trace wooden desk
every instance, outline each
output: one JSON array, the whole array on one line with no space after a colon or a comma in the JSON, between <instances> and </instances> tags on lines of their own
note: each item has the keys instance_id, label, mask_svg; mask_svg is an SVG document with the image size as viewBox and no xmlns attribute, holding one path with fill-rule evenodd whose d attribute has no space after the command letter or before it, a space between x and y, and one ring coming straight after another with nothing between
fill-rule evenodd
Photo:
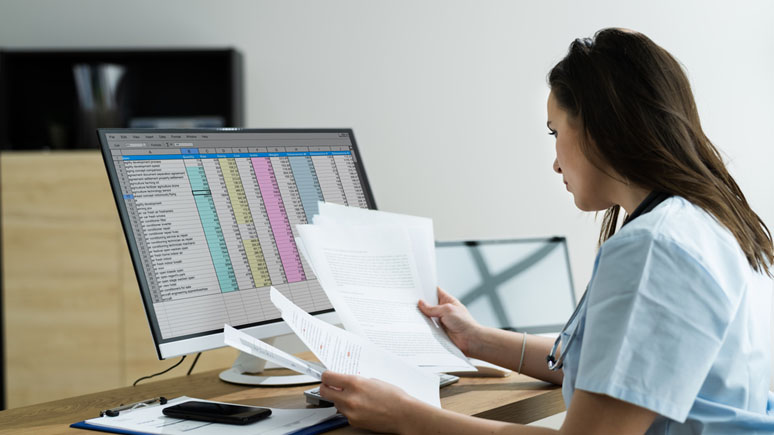
<instances>
[{"instance_id":1,"label":"wooden desk","mask_svg":"<svg viewBox=\"0 0 774 435\"><path fill-rule=\"evenodd\" d=\"M219 369L179 378L141 384L135 387L128 387L4 411L0 412L0 433L29 434L82 434L95 433L69 428L69 424L98 416L101 410L158 396L172 398L184 395L197 398L216 400L260 406L294 408L305 407L303 391L313 386L270 388L257 388L228 384L218 379ZM505 378L463 378L457 383L441 389L442 407L462 413L492 419L520 423L528 423L564 411L560 388L522 375L513 374ZM334 431L341 434L362 432L350 427ZM287 372L277 368L278 373Z\"/></svg>"}]
</instances>

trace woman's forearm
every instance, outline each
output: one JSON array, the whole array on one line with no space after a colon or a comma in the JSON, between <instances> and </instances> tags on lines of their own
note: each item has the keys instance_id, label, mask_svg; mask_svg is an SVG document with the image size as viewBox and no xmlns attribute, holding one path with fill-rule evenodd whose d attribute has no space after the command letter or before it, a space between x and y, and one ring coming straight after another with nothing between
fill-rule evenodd
<instances>
[{"instance_id":1,"label":"woman's forearm","mask_svg":"<svg viewBox=\"0 0 774 435\"><path fill-rule=\"evenodd\" d=\"M529 376L559 385L561 385L563 377L562 371L552 371L548 370L545 358L551 350L554 339L535 335L527 335L523 363L521 363L521 351L525 334L487 327L482 327L476 335L476 339L472 340L469 348L468 355L516 371L521 364L521 372Z\"/></svg>"}]
</instances>

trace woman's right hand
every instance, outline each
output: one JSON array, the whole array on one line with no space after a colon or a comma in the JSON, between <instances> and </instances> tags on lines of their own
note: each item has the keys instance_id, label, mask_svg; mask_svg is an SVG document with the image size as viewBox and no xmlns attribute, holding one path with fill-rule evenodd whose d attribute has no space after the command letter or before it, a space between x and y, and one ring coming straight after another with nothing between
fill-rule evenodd
<instances>
[{"instance_id":1,"label":"woman's right hand","mask_svg":"<svg viewBox=\"0 0 774 435\"><path fill-rule=\"evenodd\" d=\"M438 288L438 305L434 306L430 306L422 300L419 301L418 306L423 313L429 317L437 317L450 338L459 349L465 354L469 356L473 345L478 341L476 337L481 327L473 318L465 306L453 296Z\"/></svg>"}]
</instances>

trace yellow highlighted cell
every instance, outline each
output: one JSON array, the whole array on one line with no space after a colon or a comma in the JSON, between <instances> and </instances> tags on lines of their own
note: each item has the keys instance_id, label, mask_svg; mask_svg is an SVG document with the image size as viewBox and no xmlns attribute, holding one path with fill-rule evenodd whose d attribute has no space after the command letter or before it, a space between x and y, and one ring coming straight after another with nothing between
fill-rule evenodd
<instances>
[{"instance_id":1,"label":"yellow highlighted cell","mask_svg":"<svg viewBox=\"0 0 774 435\"><path fill-rule=\"evenodd\" d=\"M218 160L228 193L234 214L238 224L248 224L253 222L252 216L250 212L243 184L239 174L237 165L235 159L225 158L218 159Z\"/></svg>"},{"instance_id":2,"label":"yellow highlighted cell","mask_svg":"<svg viewBox=\"0 0 774 435\"><path fill-rule=\"evenodd\" d=\"M272 284L270 278L266 262L265 261L260 244L258 239L243 239L243 243L244 249L247 255L248 263L250 267L255 285L257 287L269 286Z\"/></svg>"}]
</instances>

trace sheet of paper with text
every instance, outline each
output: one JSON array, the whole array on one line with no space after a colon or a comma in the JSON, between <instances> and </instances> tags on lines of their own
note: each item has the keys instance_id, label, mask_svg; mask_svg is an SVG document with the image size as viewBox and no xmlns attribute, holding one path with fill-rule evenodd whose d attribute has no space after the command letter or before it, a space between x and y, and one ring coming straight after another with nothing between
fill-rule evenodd
<instances>
[{"instance_id":1,"label":"sheet of paper with text","mask_svg":"<svg viewBox=\"0 0 774 435\"><path fill-rule=\"evenodd\" d=\"M338 206L321 206L321 214L335 209L337 218L324 214L314 219L316 225L300 225L296 227L303 246L302 254L312 266L323 288L346 329L413 364L435 372L464 371L475 370L462 353L451 341L441 327L418 310L417 302L424 294L421 272L426 261L417 261L417 242L412 237L418 233L422 225L408 226L401 221L384 218L374 219L380 223L365 225L366 219L341 219L349 211L362 216L362 210ZM380 212L368 211L370 216L379 216ZM428 250L423 249L419 255L425 257Z\"/></svg>"},{"instance_id":2,"label":"sheet of paper with text","mask_svg":"<svg viewBox=\"0 0 774 435\"><path fill-rule=\"evenodd\" d=\"M311 376L319 380L322 373L322 369L311 363L298 358L245 333L238 330L226 324L224 327L224 343L241 351L274 363L303 374Z\"/></svg>"},{"instance_id":3,"label":"sheet of paper with text","mask_svg":"<svg viewBox=\"0 0 774 435\"><path fill-rule=\"evenodd\" d=\"M283 319L326 368L333 371L348 374L353 374L381 380L397 386L412 396L434 406L440 407L440 400L437 376L421 369L376 346L359 336L313 317L294 304L272 286L270 295L272 302L280 311Z\"/></svg>"},{"instance_id":4,"label":"sheet of paper with text","mask_svg":"<svg viewBox=\"0 0 774 435\"><path fill-rule=\"evenodd\" d=\"M318 214L313 217L314 226L322 224L318 219L326 220L343 225L380 225L399 226L408 229L411 243L411 248L414 253L414 259L417 263L417 272L420 280L421 296L428 304L434 305L438 304L437 293L437 280L434 233L432 220L428 218L345 206L332 203L318 202Z\"/></svg>"}]
</instances>

